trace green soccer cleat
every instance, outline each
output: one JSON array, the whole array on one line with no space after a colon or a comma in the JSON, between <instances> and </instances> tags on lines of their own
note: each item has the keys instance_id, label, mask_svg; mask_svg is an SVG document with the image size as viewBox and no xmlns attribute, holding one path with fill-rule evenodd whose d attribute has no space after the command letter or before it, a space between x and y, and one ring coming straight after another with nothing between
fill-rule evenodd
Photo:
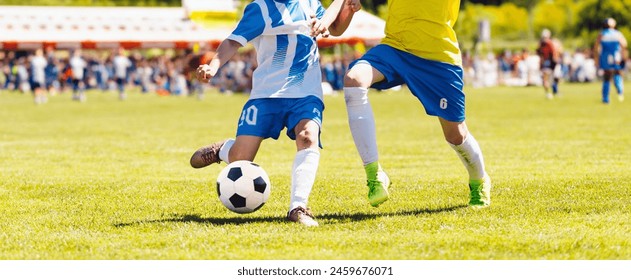
<instances>
[{"instance_id":1,"label":"green soccer cleat","mask_svg":"<svg viewBox=\"0 0 631 280\"><path fill-rule=\"evenodd\" d=\"M469 184L470 192L470 197L469 206L477 208L480 208L489 206L491 202L490 198L491 194L490 195L491 187L491 182L490 178L487 174L482 180L470 180Z\"/></svg>"},{"instance_id":2,"label":"green soccer cleat","mask_svg":"<svg viewBox=\"0 0 631 280\"><path fill-rule=\"evenodd\" d=\"M389 195L388 190L389 185L390 187L390 181L386 173L381 169L377 162L365 166L366 171L369 178L375 178L367 180L368 192L368 198L369 202L373 207L377 207L384 202L388 200Z\"/></svg>"},{"instance_id":3,"label":"green soccer cleat","mask_svg":"<svg viewBox=\"0 0 631 280\"><path fill-rule=\"evenodd\" d=\"M368 201L372 207L376 207L388 200L388 188L390 185L390 179L386 173L380 170L377 174L377 180L368 180Z\"/></svg>"},{"instance_id":4,"label":"green soccer cleat","mask_svg":"<svg viewBox=\"0 0 631 280\"><path fill-rule=\"evenodd\" d=\"M368 190L368 198L369 202L373 207L377 207L384 202L388 200L389 195L388 191L388 187L389 186L378 180L369 180L368 183L369 192Z\"/></svg>"}]
</instances>

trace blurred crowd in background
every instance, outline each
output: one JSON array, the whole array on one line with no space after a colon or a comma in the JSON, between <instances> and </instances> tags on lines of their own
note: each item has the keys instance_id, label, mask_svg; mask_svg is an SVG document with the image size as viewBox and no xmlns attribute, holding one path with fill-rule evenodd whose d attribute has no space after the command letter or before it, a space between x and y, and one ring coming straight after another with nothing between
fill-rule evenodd
<instances>
[{"instance_id":1,"label":"blurred crowd in background","mask_svg":"<svg viewBox=\"0 0 631 280\"><path fill-rule=\"evenodd\" d=\"M82 92L88 89L95 89L103 91L119 91L122 100L125 96L125 92L135 86L142 93L156 93L160 95L196 95L201 98L205 90L212 87L223 93L248 93L252 87L251 82L252 73L256 67L256 57L254 51L246 49L234 56L208 85L201 84L194 79L194 71L198 65L208 63L214 54L211 50L202 50L195 52L191 50L163 50L158 54L150 54L146 51L120 49L103 51L59 50L48 49L32 51L0 51L0 90L11 90L26 93L40 89L51 95L67 92L73 92L73 99L84 101ZM465 84L476 87L511 86L530 86L541 85L540 57L526 48L518 51L506 50L500 53L474 54L468 51L463 51L463 65L465 76ZM565 82L589 82L598 81L599 77L592 51L588 49L576 49L571 52L563 51L555 75ZM325 53L321 55L323 86L325 93L332 93L343 89L343 76L350 62L359 56L353 51L341 54Z\"/></svg>"},{"instance_id":2,"label":"blurred crowd in background","mask_svg":"<svg viewBox=\"0 0 631 280\"><path fill-rule=\"evenodd\" d=\"M540 66L542 60L537 53L526 49L515 51L505 50L498 55L493 53L472 55L466 51L463 56L463 67L465 70L465 83L474 87L488 87L501 85L508 86L537 86L542 84L542 78ZM571 52L562 52L557 66L554 75L564 81L569 82L592 82L598 80L598 71L593 53L590 49L583 49L579 48Z\"/></svg>"}]
</instances>

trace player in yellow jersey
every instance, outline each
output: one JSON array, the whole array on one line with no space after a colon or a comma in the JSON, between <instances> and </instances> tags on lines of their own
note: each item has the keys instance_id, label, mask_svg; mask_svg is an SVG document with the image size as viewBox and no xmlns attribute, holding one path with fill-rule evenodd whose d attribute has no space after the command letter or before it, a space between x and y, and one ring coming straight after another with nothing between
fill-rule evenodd
<instances>
[{"instance_id":1,"label":"player in yellow jersey","mask_svg":"<svg viewBox=\"0 0 631 280\"><path fill-rule=\"evenodd\" d=\"M368 188L368 200L374 208L388 199L389 178L379 165L374 116L367 96L368 88L385 89L406 83L412 93L422 104L428 115L437 116L447 142L454 149L468 171L470 192L469 205L475 207L482 207L490 205L491 181L485 170L482 152L475 138L469 132L465 123L465 95L463 91L463 72L459 45L453 28L458 16L460 0L389 0L385 32L386 36L382 42L350 65L344 81L344 91L349 123L356 146L365 166Z\"/></svg>"}]
</instances>

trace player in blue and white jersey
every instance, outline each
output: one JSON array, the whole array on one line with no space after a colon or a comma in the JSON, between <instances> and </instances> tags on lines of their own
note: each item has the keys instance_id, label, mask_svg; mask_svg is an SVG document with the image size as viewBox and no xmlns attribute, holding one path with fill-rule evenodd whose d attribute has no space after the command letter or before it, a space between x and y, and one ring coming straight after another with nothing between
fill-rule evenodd
<instances>
[{"instance_id":1,"label":"player in blue and white jersey","mask_svg":"<svg viewBox=\"0 0 631 280\"><path fill-rule=\"evenodd\" d=\"M609 103L609 98L610 82L613 76L614 86L616 87L618 94L618 98L621 103L624 99L623 84L621 73L625 66L625 62L627 58L627 40L621 32L615 29L616 25L616 21L612 18L608 18L605 22L604 28L599 35L594 48L597 56L597 65L603 72L602 101L605 105Z\"/></svg>"},{"instance_id":2,"label":"player in blue and white jersey","mask_svg":"<svg viewBox=\"0 0 631 280\"><path fill-rule=\"evenodd\" d=\"M206 65L200 65L197 70L197 79L207 83L228 60L237 53L238 49L250 42L256 50L258 66L253 73L253 84L249 99L244 106L239 120L235 139L229 139L198 149L191 158L190 163L195 168L199 168L222 161L228 163L239 160L253 161L262 141L267 138L278 139L282 129L287 128L287 136L295 141L297 150L292 171L290 207L287 216L288 220L308 226L318 225L307 206L308 198L314 183L320 156L320 130L324 108L321 84L321 74L316 36L320 34L342 35L353 17L347 17L345 21L336 17L341 11L354 9L347 0L335 0L326 13L319 0L256 0L246 6L244 13L235 30L220 45L214 58Z\"/></svg>"}]
</instances>

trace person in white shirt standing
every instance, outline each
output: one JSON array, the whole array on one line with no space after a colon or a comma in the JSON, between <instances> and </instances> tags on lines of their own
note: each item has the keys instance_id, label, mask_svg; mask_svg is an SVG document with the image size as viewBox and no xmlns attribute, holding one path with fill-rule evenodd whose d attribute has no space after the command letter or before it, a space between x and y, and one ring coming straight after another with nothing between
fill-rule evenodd
<instances>
[{"instance_id":1,"label":"person in white shirt standing","mask_svg":"<svg viewBox=\"0 0 631 280\"><path fill-rule=\"evenodd\" d=\"M37 49L34 56L30 59L31 73L31 88L33 92L34 96L34 100L35 104L41 104L47 102L47 93L45 89L45 69L48 63L46 59L43 54L43 49Z\"/></svg>"},{"instance_id":2,"label":"person in white shirt standing","mask_svg":"<svg viewBox=\"0 0 631 280\"><path fill-rule=\"evenodd\" d=\"M125 48L121 47L117 49L117 54L113 60L114 72L114 76L117 86L119 94L119 100L126 100L125 86L127 79L127 69L131 66L131 62L129 58L125 54Z\"/></svg>"},{"instance_id":3,"label":"person in white shirt standing","mask_svg":"<svg viewBox=\"0 0 631 280\"><path fill-rule=\"evenodd\" d=\"M71 59L69 61L72 73L72 78L73 94L72 99L77 101L84 102L87 100L85 93L84 73L87 66L86 62L81 56L81 50L77 48L74 52Z\"/></svg>"}]
</instances>

